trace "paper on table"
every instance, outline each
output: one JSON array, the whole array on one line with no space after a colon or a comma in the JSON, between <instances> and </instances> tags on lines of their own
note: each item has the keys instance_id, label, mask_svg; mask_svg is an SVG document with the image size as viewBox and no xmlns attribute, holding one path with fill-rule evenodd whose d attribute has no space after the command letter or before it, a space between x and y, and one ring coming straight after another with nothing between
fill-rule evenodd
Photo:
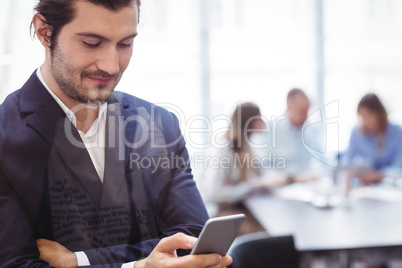
<instances>
[{"instance_id":1,"label":"paper on table","mask_svg":"<svg viewBox=\"0 0 402 268\"><path fill-rule=\"evenodd\" d=\"M311 201L314 195L313 191L311 186L308 185L308 183L294 183L276 190L275 192L275 196L278 197L286 199L302 201L309 202Z\"/></svg>"},{"instance_id":2,"label":"paper on table","mask_svg":"<svg viewBox=\"0 0 402 268\"><path fill-rule=\"evenodd\" d=\"M395 202L402 201L402 191L392 187L386 187L366 186L368 187L364 187L353 189L351 193L352 198L357 198L355 199L363 198L367 198L388 202Z\"/></svg>"},{"instance_id":3,"label":"paper on table","mask_svg":"<svg viewBox=\"0 0 402 268\"><path fill-rule=\"evenodd\" d=\"M402 201L402 191L392 187L376 186L366 186L364 187L355 188L351 190L350 197L355 200L358 199L367 198L387 202L397 202ZM309 202L321 191L317 191L317 185L310 183L295 183L276 190L275 192L275 196L281 198L302 201Z\"/></svg>"}]
</instances>

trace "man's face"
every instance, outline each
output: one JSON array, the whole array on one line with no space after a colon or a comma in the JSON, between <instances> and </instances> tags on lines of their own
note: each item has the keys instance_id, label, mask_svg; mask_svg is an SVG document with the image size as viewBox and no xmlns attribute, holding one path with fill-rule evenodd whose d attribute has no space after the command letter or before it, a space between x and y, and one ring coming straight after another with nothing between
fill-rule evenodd
<instances>
[{"instance_id":1,"label":"man's face","mask_svg":"<svg viewBox=\"0 0 402 268\"><path fill-rule=\"evenodd\" d=\"M309 107L310 105L309 100L305 97L301 95L297 95L288 103L287 112L288 117L292 124L296 126L297 127L302 127L306 120L307 120Z\"/></svg>"},{"instance_id":2,"label":"man's face","mask_svg":"<svg viewBox=\"0 0 402 268\"><path fill-rule=\"evenodd\" d=\"M62 28L57 38L54 50L50 52L51 58L51 72L60 90L70 98L82 103L93 102L106 102L112 94L122 75L129 63L133 50L133 40L137 33L138 10L135 4L129 6L116 11L109 10L102 6L93 4L86 1L75 1L76 17Z\"/></svg>"}]
</instances>

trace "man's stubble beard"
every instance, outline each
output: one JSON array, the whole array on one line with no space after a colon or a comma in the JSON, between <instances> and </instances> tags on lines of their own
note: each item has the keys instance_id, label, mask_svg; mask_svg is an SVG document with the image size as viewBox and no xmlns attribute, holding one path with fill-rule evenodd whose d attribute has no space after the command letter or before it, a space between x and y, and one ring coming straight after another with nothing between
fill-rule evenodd
<instances>
[{"instance_id":1,"label":"man's stubble beard","mask_svg":"<svg viewBox=\"0 0 402 268\"><path fill-rule=\"evenodd\" d=\"M83 71L77 75L77 70L69 64L67 59L56 44L51 52L51 64L50 69L53 76L61 91L70 98L81 103L105 103L110 97L119 81L120 75L110 75L103 71L99 70L92 72ZM106 85L98 85L96 90L91 90L82 83L84 78L90 76L88 75L99 77L110 78L114 79L115 83L110 89L105 89Z\"/></svg>"}]
</instances>

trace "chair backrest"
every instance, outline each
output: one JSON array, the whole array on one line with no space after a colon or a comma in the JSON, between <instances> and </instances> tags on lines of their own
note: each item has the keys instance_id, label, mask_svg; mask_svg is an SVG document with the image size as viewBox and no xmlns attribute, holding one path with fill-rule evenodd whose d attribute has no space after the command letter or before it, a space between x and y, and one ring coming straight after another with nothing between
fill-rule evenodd
<instances>
[{"instance_id":1,"label":"chair backrest","mask_svg":"<svg viewBox=\"0 0 402 268\"><path fill-rule=\"evenodd\" d=\"M253 234L245 235L236 239L228 254L233 257L233 264L229 267L234 268L295 268L299 267L299 255L294 245L294 241L292 236L271 237L266 233L257 233Z\"/></svg>"}]
</instances>

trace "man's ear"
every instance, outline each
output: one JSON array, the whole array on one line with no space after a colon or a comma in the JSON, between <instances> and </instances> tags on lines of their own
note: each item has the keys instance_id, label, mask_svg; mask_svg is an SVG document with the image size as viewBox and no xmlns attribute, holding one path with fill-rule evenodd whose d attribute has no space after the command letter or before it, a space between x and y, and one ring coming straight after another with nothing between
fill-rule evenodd
<instances>
[{"instance_id":1,"label":"man's ear","mask_svg":"<svg viewBox=\"0 0 402 268\"><path fill-rule=\"evenodd\" d=\"M38 13L33 16L32 23L34 28L35 34L44 47L47 48L50 46L51 27L49 26L45 17L41 14Z\"/></svg>"}]
</instances>

